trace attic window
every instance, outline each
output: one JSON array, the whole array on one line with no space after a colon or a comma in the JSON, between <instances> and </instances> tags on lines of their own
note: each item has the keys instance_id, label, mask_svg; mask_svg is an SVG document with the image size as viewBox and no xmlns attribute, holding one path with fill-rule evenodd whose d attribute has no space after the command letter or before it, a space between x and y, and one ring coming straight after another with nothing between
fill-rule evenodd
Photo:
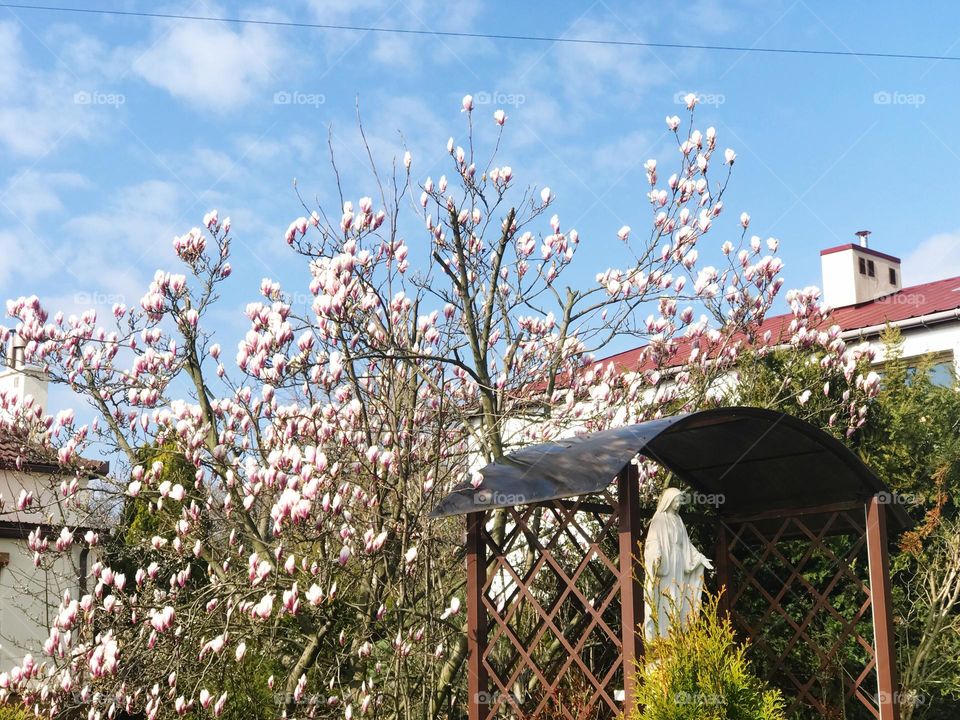
<instances>
[{"instance_id":1,"label":"attic window","mask_svg":"<svg viewBox=\"0 0 960 720\"><path fill-rule=\"evenodd\" d=\"M891 285L897 285L897 273L895 268L889 268L889 280Z\"/></svg>"},{"instance_id":2,"label":"attic window","mask_svg":"<svg viewBox=\"0 0 960 720\"><path fill-rule=\"evenodd\" d=\"M876 273L875 272L875 265L873 260L867 261L868 271L868 275L871 277L875 277Z\"/></svg>"},{"instance_id":3,"label":"attic window","mask_svg":"<svg viewBox=\"0 0 960 720\"><path fill-rule=\"evenodd\" d=\"M866 273L866 262L864 258L859 258L859 270L860 274L865 275Z\"/></svg>"}]
</instances>

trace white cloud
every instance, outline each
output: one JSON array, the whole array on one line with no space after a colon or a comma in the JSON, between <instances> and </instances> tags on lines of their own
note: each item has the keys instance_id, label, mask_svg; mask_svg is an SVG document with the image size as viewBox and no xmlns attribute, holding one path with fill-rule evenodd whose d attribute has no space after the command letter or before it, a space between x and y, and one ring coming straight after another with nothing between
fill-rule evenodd
<instances>
[{"instance_id":1,"label":"white cloud","mask_svg":"<svg viewBox=\"0 0 960 720\"><path fill-rule=\"evenodd\" d=\"M0 25L0 67L4 68L4 72L0 73L0 90L5 94L16 88L18 77L18 70L21 65L22 48L19 39L18 27L13 23L3 21Z\"/></svg>"},{"instance_id":2,"label":"white cloud","mask_svg":"<svg viewBox=\"0 0 960 720\"><path fill-rule=\"evenodd\" d=\"M8 295L11 284L17 279L30 283L49 275L57 269L51 266L45 247L34 239L27 230L0 230L0 284ZM28 289L23 289L22 294L29 294Z\"/></svg>"},{"instance_id":3,"label":"white cloud","mask_svg":"<svg viewBox=\"0 0 960 720\"><path fill-rule=\"evenodd\" d=\"M102 92L102 82L96 74L81 73L74 67L51 52L50 59L53 66L50 70L28 63L24 59L20 26L12 22L0 22L0 89L5 100L0 108L0 147L4 146L16 155L38 157L53 153L68 140L94 137L109 121L111 113L118 112L115 105L85 103L77 94ZM82 34L78 30L74 40L82 40Z\"/></svg>"},{"instance_id":4,"label":"white cloud","mask_svg":"<svg viewBox=\"0 0 960 720\"><path fill-rule=\"evenodd\" d=\"M180 184L158 180L148 180L119 190L95 211L70 218L63 226L63 235L66 241L62 249L72 264L91 270L94 277L101 275L103 267L97 268L97 264L109 259L107 267L114 267L123 262L141 268L150 263L173 259L172 238L199 223L196 217L179 219L183 209L192 203L193 197L186 197Z\"/></svg>"},{"instance_id":5,"label":"white cloud","mask_svg":"<svg viewBox=\"0 0 960 720\"><path fill-rule=\"evenodd\" d=\"M922 242L904 258L902 266L903 282L905 286L923 283L960 275L960 230L933 235Z\"/></svg>"},{"instance_id":6,"label":"white cloud","mask_svg":"<svg viewBox=\"0 0 960 720\"><path fill-rule=\"evenodd\" d=\"M116 302L137 303L155 267L173 265L172 237L197 223L186 220L178 222L179 211L186 203L178 185L159 181L148 181L125 188L106 198L95 211L70 217L64 222L44 221L29 229L20 224L0 231L0 279L5 297L22 294L38 294L50 308L67 312L92 306L109 306Z\"/></svg>"},{"instance_id":7,"label":"white cloud","mask_svg":"<svg viewBox=\"0 0 960 720\"><path fill-rule=\"evenodd\" d=\"M281 88L268 89L272 80L276 84L274 74L285 54L281 40L275 31L264 27L245 25L235 31L226 24L172 21L174 25L161 24L157 40L133 61L133 70L149 83L205 110L222 112L242 106L262 92L266 97Z\"/></svg>"},{"instance_id":8,"label":"white cloud","mask_svg":"<svg viewBox=\"0 0 960 720\"><path fill-rule=\"evenodd\" d=\"M13 176L0 191L0 214L9 213L25 224L33 225L41 215L49 217L65 210L60 195L60 189L73 190L90 186L84 175L73 172L52 172L48 173L28 170L21 174Z\"/></svg>"}]
</instances>

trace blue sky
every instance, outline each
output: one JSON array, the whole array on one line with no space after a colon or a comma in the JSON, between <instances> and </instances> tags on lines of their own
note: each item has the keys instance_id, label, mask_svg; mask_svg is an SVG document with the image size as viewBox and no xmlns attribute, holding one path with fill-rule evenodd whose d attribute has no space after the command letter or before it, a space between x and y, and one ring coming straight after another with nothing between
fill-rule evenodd
<instances>
[{"instance_id":1,"label":"blue sky","mask_svg":"<svg viewBox=\"0 0 960 720\"><path fill-rule=\"evenodd\" d=\"M333 199L327 156L327 126L331 126L348 196L375 195L358 146L355 119L357 98L378 162L402 155L401 132L411 150L417 179L447 173L445 140L465 135L459 99L473 93L481 140L493 137L492 111L502 107L510 117L501 157L523 183L551 186L564 227L577 227L583 240L575 271L583 283L618 260L618 227L648 228L643 162L650 156L673 166L675 149L663 116L683 113L677 97L691 91L702 95L698 127L717 126L721 146L734 148L739 156L726 204L730 217L708 236L717 248L735 235L735 219L743 209L752 215L751 233L780 238L788 287L819 284L819 249L853 240L854 230L872 229L872 247L902 256L906 283L960 274L960 229L950 168L960 164L956 119L960 105L959 62L779 55L423 37L0 9L0 289L4 298L37 292L52 310L137 303L156 267L176 267L170 239L197 224L210 207L233 218L235 272L218 319L228 337L243 330L242 310L266 275L294 290L305 288L306 270L282 241L286 225L303 212L292 186L294 179L305 198ZM960 55L954 3L772 1L457 3L301 0L282 3L101 2L80 7L477 32L707 44ZM419 224L410 222L410 244L425 240Z\"/></svg>"}]
</instances>

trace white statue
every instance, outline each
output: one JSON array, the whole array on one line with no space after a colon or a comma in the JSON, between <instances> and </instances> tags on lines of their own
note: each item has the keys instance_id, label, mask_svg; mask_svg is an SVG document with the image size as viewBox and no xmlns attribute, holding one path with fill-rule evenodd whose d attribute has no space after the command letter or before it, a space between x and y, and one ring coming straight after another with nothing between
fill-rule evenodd
<instances>
[{"instance_id":1,"label":"white statue","mask_svg":"<svg viewBox=\"0 0 960 720\"><path fill-rule=\"evenodd\" d=\"M663 493L650 523L644 549L645 597L644 637L647 641L668 635L672 618L679 618L682 623L699 611L705 569L714 569L711 561L693 546L677 510L684 501L683 492L676 488L666 488Z\"/></svg>"}]
</instances>

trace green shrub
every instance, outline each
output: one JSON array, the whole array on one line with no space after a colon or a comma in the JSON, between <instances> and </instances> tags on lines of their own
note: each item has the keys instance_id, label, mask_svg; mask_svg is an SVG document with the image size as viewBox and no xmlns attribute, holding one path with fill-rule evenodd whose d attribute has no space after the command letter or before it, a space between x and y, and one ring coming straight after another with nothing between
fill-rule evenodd
<instances>
[{"instance_id":1,"label":"green shrub","mask_svg":"<svg viewBox=\"0 0 960 720\"><path fill-rule=\"evenodd\" d=\"M10 701L6 703L0 702L0 720L36 720L36 716L17 702Z\"/></svg>"},{"instance_id":2,"label":"green shrub","mask_svg":"<svg viewBox=\"0 0 960 720\"><path fill-rule=\"evenodd\" d=\"M753 672L745 655L746 646L738 646L728 618L721 619L717 610L717 596L704 598L699 617L684 628L673 630L667 637L648 644L643 664L637 671L637 709L629 720L786 720L779 691L769 689Z\"/></svg>"}]
</instances>

